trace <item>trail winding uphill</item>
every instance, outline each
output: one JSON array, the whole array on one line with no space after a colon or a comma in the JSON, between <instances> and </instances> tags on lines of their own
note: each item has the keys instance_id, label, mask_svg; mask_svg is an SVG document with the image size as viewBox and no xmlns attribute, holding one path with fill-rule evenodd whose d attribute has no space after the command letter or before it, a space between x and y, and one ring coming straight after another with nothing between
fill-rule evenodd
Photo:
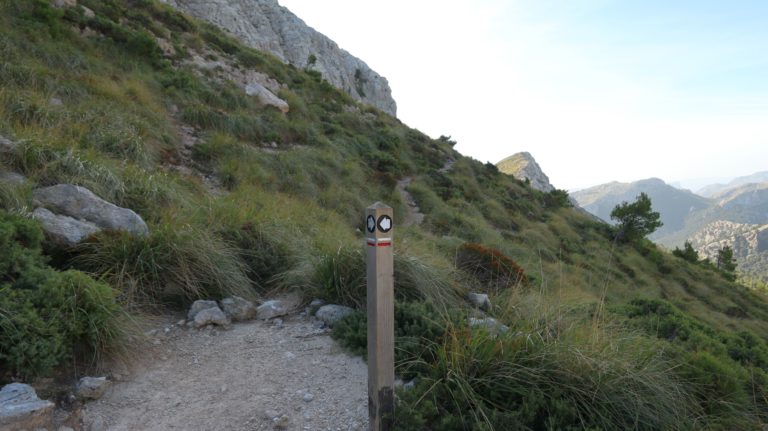
<instances>
[{"instance_id":1,"label":"trail winding uphill","mask_svg":"<svg viewBox=\"0 0 768 431\"><path fill-rule=\"evenodd\" d=\"M328 336L328 332L306 317L298 315L271 322L238 323L226 330L210 328L199 330L168 324L154 335L153 347L128 377L120 375L102 399L85 404L83 419L85 430L191 430L367 430L367 367L361 358L349 356Z\"/></svg>"}]
</instances>

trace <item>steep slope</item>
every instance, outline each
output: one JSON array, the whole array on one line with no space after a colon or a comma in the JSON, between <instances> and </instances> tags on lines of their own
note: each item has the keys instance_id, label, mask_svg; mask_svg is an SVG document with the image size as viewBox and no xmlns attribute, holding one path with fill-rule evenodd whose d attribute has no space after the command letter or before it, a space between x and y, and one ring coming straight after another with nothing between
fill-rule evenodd
<instances>
[{"instance_id":1,"label":"steep slope","mask_svg":"<svg viewBox=\"0 0 768 431\"><path fill-rule=\"evenodd\" d=\"M394 206L395 277L398 374L418 379L411 392L400 392L399 429L489 429L515 422L532 429L630 429L641 424L648 429L760 429L768 415L768 344L768 301L760 294L728 281L715 271L671 256L647 241L619 243L610 227L576 211L559 191L544 193L496 168L458 154L446 140L434 140L379 110L359 103L311 71L289 66L270 54L249 48L217 29L152 0L80 0L78 5L56 10L46 1L11 0L0 4L0 133L2 171L23 176L22 184L3 182L0 188L0 240L11 243L36 265L23 281L34 280L43 270L67 281L69 290L95 284L108 306L128 312L184 304L201 297L217 299L238 290L257 299L276 289L298 291L307 300L315 297L359 308L365 303L363 209L377 200ZM17 281L26 267L0 253L0 379L41 375L55 366L90 363L59 353L88 341L108 352L114 339L87 339L92 330L113 320L90 320L50 357L27 347L27 329L31 323L49 331L84 295L66 295L50 286L32 301L8 302L40 291L39 283ZM79 185L108 201L138 213L150 228L147 237L105 231L87 237L75 247L61 249L43 240L39 224L28 218L36 188L63 183ZM341 324L337 336L352 348L365 344L365 316L359 311ZM421 223L399 226L409 208L400 190L406 190L424 217ZM471 309L465 299L470 292L488 293L493 304L486 313Z\"/></svg>"},{"instance_id":2,"label":"steep slope","mask_svg":"<svg viewBox=\"0 0 768 431\"><path fill-rule=\"evenodd\" d=\"M660 213L663 226L653 234L651 238L658 239L680 231L684 226L691 213L710 207L711 202L688 191L675 188L656 178L652 178L629 183L613 182L570 193L581 207L602 219L610 222L610 214L614 207L624 201L632 202L642 192L648 194L653 204L653 208Z\"/></svg>"},{"instance_id":3,"label":"steep slope","mask_svg":"<svg viewBox=\"0 0 768 431\"><path fill-rule=\"evenodd\" d=\"M522 180L528 180L532 188L545 192L549 192L555 189L550 183L548 178L531 154L527 152L520 152L506 158L497 163L496 165L500 171Z\"/></svg>"},{"instance_id":4,"label":"steep slope","mask_svg":"<svg viewBox=\"0 0 768 431\"><path fill-rule=\"evenodd\" d=\"M277 0L167 0L168 3L198 18L208 21L237 36L250 46L259 50L271 53L282 60L299 68L308 68L320 72L330 83L348 93L355 99L372 105L392 115L396 115L396 104L391 95L391 90L386 79L371 69L362 61L341 48L333 41L308 26L299 18L286 8L279 5Z\"/></svg>"}]
</instances>

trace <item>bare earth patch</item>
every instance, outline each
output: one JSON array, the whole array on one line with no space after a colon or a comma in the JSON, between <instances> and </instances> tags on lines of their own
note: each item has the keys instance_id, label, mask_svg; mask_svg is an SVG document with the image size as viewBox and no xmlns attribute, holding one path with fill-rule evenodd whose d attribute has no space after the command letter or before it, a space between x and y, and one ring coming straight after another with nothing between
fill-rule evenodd
<instances>
[{"instance_id":1,"label":"bare earth patch","mask_svg":"<svg viewBox=\"0 0 768 431\"><path fill-rule=\"evenodd\" d=\"M284 323L260 322L239 323L227 330L209 328L200 331L172 325L159 330L154 343L155 347L130 375L115 383L101 399L87 404L84 409L84 429L119 431L126 430L363 430L367 429L367 367L361 358L348 356L328 335L327 330L317 329L316 324L303 316L288 316Z\"/></svg>"}]
</instances>

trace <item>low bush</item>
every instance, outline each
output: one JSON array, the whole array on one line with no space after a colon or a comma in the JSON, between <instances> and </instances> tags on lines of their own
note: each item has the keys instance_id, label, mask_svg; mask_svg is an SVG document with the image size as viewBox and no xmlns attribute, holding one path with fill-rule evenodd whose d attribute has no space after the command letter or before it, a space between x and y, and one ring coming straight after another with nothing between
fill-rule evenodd
<instances>
[{"instance_id":1,"label":"low bush","mask_svg":"<svg viewBox=\"0 0 768 431\"><path fill-rule=\"evenodd\" d=\"M444 335L449 321L459 322L458 316L441 310L433 302L396 301L394 310L395 328L395 351L396 373L402 378L408 380L416 377L427 370L422 365L430 360L435 343L439 342ZM367 314L362 311L357 311L335 324L332 333L332 337L340 342L340 344L355 354L367 357Z\"/></svg>"},{"instance_id":2,"label":"low bush","mask_svg":"<svg viewBox=\"0 0 768 431\"><path fill-rule=\"evenodd\" d=\"M94 280L85 274L77 271L59 272L47 265L41 251L43 235L36 222L0 211L0 249L4 250L0 258L0 371L0 382L12 376L26 378L50 374L56 367L65 363L76 356L80 359L92 360L105 351L117 349L125 337L125 315L116 301L114 291L108 285Z\"/></svg>"},{"instance_id":3,"label":"low bush","mask_svg":"<svg viewBox=\"0 0 768 431\"><path fill-rule=\"evenodd\" d=\"M465 243L458 250L456 256L456 267L468 274L476 280L490 293L498 293L505 289L518 286L527 282L527 277L523 269L513 260L497 250L485 247L479 244Z\"/></svg>"},{"instance_id":4,"label":"low bush","mask_svg":"<svg viewBox=\"0 0 768 431\"><path fill-rule=\"evenodd\" d=\"M540 336L541 327L529 326L530 321L496 337L485 330L471 330L457 326L449 327L442 338L435 343L432 359L419 365L428 371L419 374L415 389L398 392L401 402L396 412L395 422L397 430L512 430L543 429L572 430L595 429L690 429L698 416L698 408L686 394L685 384L670 371L669 364L655 354L655 348L646 340L614 333L597 335L590 341L583 338L583 333L596 331L579 325L570 326L556 338Z\"/></svg>"}]
</instances>

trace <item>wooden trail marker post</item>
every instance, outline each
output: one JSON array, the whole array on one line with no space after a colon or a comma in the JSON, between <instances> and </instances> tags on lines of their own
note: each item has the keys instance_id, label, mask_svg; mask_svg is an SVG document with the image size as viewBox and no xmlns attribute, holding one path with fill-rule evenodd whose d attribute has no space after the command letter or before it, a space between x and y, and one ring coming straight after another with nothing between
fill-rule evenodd
<instances>
[{"instance_id":1,"label":"wooden trail marker post","mask_svg":"<svg viewBox=\"0 0 768 431\"><path fill-rule=\"evenodd\" d=\"M393 429L394 400L394 300L392 221L393 209L379 201L366 209L367 289L367 304L368 326L367 330L369 431L387 431Z\"/></svg>"}]
</instances>

